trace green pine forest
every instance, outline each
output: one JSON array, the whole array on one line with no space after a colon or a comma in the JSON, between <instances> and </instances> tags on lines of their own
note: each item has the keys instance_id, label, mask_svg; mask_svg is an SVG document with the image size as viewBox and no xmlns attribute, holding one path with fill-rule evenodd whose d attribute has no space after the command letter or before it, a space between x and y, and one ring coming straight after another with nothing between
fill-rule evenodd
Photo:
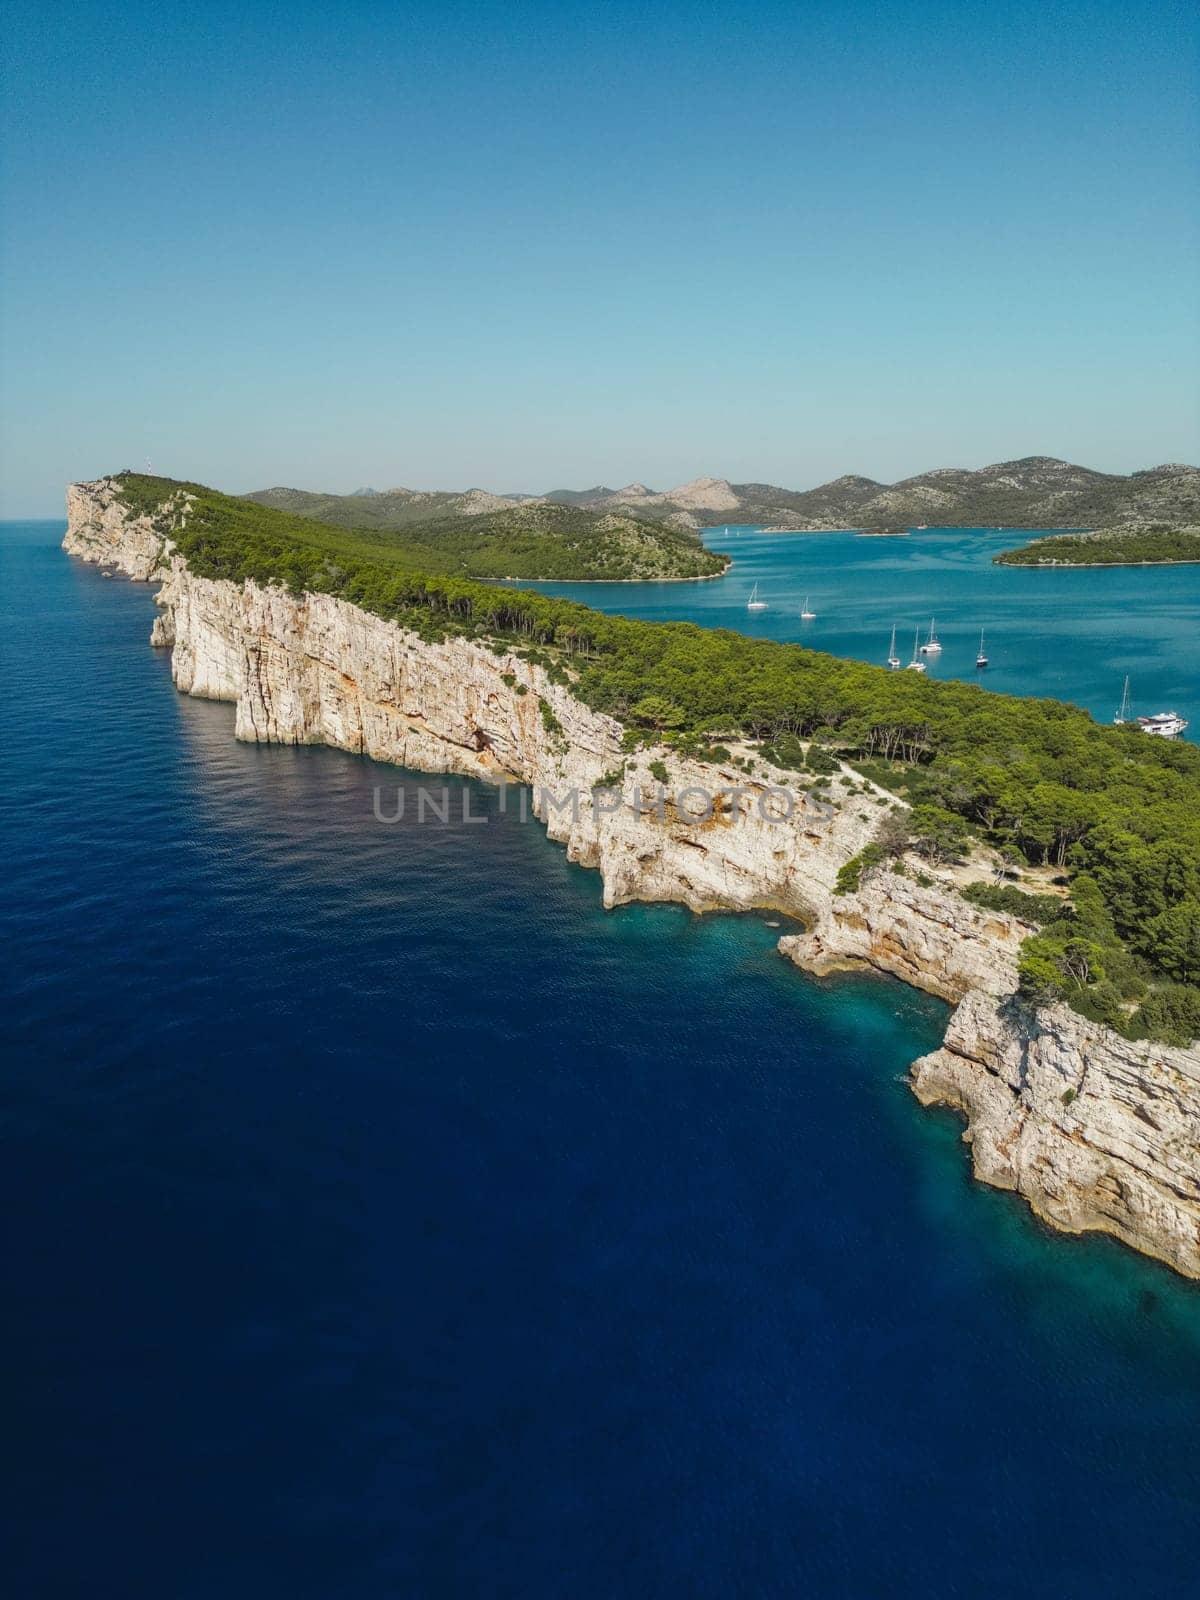
<instances>
[{"instance_id":1,"label":"green pine forest","mask_svg":"<svg viewBox=\"0 0 1200 1600\"><path fill-rule=\"evenodd\" d=\"M1163 525L1127 530L1117 529L1036 539L1023 546L1003 553L995 558L996 564L1023 566L1176 564L1200 562L1200 528L1174 528Z\"/></svg>"},{"instance_id":2,"label":"green pine forest","mask_svg":"<svg viewBox=\"0 0 1200 1600\"><path fill-rule=\"evenodd\" d=\"M309 514L222 495L201 486L121 473L126 499L153 507L180 486L197 498L191 514L229 539L236 532L240 543L257 548L292 542L307 549L318 547L351 561L369 558L402 568L490 579L565 581L638 581L719 576L729 565L729 557L709 550L694 533L661 522L552 504L529 504L477 515L443 514L396 528L335 526L314 520Z\"/></svg>"},{"instance_id":3,"label":"green pine forest","mask_svg":"<svg viewBox=\"0 0 1200 1600\"><path fill-rule=\"evenodd\" d=\"M1101 726L1078 707L1052 700L1003 696L960 681L936 682L784 644L685 623L649 623L598 613L580 604L461 577L445 554L436 570L428 548L402 536L334 528L188 484L124 473L118 479L125 504L153 516L199 576L283 584L293 592L331 593L435 640L451 635L512 643L588 704L623 721L630 742L658 740L701 755L734 735L759 740L768 752L809 750L808 766L818 772L834 753L913 803L872 859L915 845L935 860L955 853L973 834L1018 862L1049 866L1070 882L1069 902L993 889L1042 926L1022 947L1022 987L1032 999L1064 998L1081 1013L1133 1037L1183 1043L1200 1034L1200 747L1148 738L1135 727ZM195 496L180 527L179 489Z\"/></svg>"}]
</instances>

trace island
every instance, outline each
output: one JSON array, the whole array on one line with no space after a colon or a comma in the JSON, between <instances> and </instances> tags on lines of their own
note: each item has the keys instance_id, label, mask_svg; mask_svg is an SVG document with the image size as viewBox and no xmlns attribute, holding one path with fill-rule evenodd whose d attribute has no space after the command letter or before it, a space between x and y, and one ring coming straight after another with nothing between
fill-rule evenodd
<instances>
[{"instance_id":1,"label":"island","mask_svg":"<svg viewBox=\"0 0 1200 1600\"><path fill-rule=\"evenodd\" d=\"M697 911L763 909L796 917L805 931L782 936L780 952L811 973L863 968L897 976L953 1005L944 1045L910 1069L916 1096L963 1112L977 1177L1020 1194L1057 1229L1103 1231L1195 1278L1200 1274L1200 907L1200 749L1097 723L1077 707L902 674L724 630L631 621L557 598L416 566L412 552L255 505L191 484L121 474L68 489L68 552L160 587L152 643L171 650L172 678L181 692L233 702L235 737L271 743L322 743L418 769L528 785L534 812L575 861L600 872L606 907L636 900L679 902Z\"/></svg>"},{"instance_id":2,"label":"island","mask_svg":"<svg viewBox=\"0 0 1200 1600\"><path fill-rule=\"evenodd\" d=\"M1178 528L1160 525L1141 528L1104 529L1035 539L1025 545L1004 552L994 558L995 564L1014 566L1060 567L1067 566L1115 566L1191 564L1200 562L1200 526Z\"/></svg>"}]
</instances>

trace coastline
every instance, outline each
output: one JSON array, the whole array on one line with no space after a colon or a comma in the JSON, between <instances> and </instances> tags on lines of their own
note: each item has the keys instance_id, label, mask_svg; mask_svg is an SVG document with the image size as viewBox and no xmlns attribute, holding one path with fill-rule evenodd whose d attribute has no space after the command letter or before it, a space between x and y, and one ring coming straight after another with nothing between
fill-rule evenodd
<instances>
[{"instance_id":1,"label":"coastline","mask_svg":"<svg viewBox=\"0 0 1200 1600\"><path fill-rule=\"evenodd\" d=\"M860 537L881 538L910 536L914 532L986 532L1037 533L1052 537L1059 535L1070 536L1090 533L1096 530L1078 527L1050 529L1041 526L1005 525L983 525L978 527L958 524L928 524L923 526L914 525L892 532L874 532L860 527L842 526L803 528L776 528L767 526L755 527L755 531L766 534L783 533L807 534L848 533ZM724 523L701 531L714 532L724 528ZM731 527L755 525L728 524Z\"/></svg>"},{"instance_id":2,"label":"coastline","mask_svg":"<svg viewBox=\"0 0 1200 1600\"><path fill-rule=\"evenodd\" d=\"M567 584L644 585L660 583L704 582L717 580L726 576L735 564L730 556L721 572L693 574L682 577L668 576L649 578L603 579L599 578L503 577L478 579L474 581L511 585L556 583Z\"/></svg>"},{"instance_id":3,"label":"coastline","mask_svg":"<svg viewBox=\"0 0 1200 1600\"><path fill-rule=\"evenodd\" d=\"M1168 567L1200 565L1200 558L1184 558L1177 560L1147 561L1083 562L1056 560L1042 560L1025 562L1017 561L1006 561L996 556L992 564L1010 567L1069 569L1076 568L1092 570L1111 568Z\"/></svg>"},{"instance_id":4,"label":"coastline","mask_svg":"<svg viewBox=\"0 0 1200 1600\"><path fill-rule=\"evenodd\" d=\"M879 869L854 894L837 894L837 873L873 839L896 796L862 788L857 773L829 780L836 812L826 826L805 799L785 826L768 825L755 808L767 783L733 766L686 759L664 746L622 753L620 723L590 709L514 649L453 638L432 643L338 598L196 577L147 519L127 514L107 479L68 490L67 551L144 581L162 579L152 643L172 649L172 678L181 692L235 703L235 737L269 743L322 743L422 770L529 784L535 790L535 813L572 859L601 873L605 907L641 900L677 901L695 910L777 910L800 919L807 931L780 939L780 952L814 974L863 967L890 974L956 1005L942 1049L913 1064L912 1089L924 1103L950 1104L964 1113L977 1177L1021 1194L1046 1221L1066 1232L1103 1231L1193 1277L1200 1277L1200 1052L1131 1043L1059 1005L1032 1009L1016 995L1016 951L1031 926L1005 914L980 911L941 885ZM721 801L712 819L691 822L670 798L659 817L624 795L618 811L564 814L545 795L569 787L585 793L597 788L618 761L634 784L651 784L653 763L669 763L671 796L690 786L716 791ZM767 777L784 784L795 775L779 770Z\"/></svg>"}]
</instances>

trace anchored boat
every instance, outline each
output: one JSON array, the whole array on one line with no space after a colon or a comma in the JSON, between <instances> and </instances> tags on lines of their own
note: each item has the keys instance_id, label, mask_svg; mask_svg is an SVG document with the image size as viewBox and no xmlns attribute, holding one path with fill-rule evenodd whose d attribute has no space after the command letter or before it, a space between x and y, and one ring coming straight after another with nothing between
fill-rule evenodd
<instances>
[{"instance_id":1,"label":"anchored boat","mask_svg":"<svg viewBox=\"0 0 1200 1600\"><path fill-rule=\"evenodd\" d=\"M932 616L928 636L926 642L920 646L920 654L928 656L940 654L942 650L942 646L936 634L935 620Z\"/></svg>"},{"instance_id":2,"label":"anchored boat","mask_svg":"<svg viewBox=\"0 0 1200 1600\"><path fill-rule=\"evenodd\" d=\"M1130 681L1127 675L1124 681L1122 700L1113 721L1118 726L1135 721L1142 732L1159 738L1174 739L1188 728L1190 722L1173 711L1165 711L1149 716L1130 717Z\"/></svg>"},{"instance_id":3,"label":"anchored boat","mask_svg":"<svg viewBox=\"0 0 1200 1600\"><path fill-rule=\"evenodd\" d=\"M1130 721L1130 702L1129 698L1130 680L1128 675L1125 676L1122 699L1119 707L1113 719L1114 725L1122 725Z\"/></svg>"},{"instance_id":4,"label":"anchored boat","mask_svg":"<svg viewBox=\"0 0 1200 1600\"><path fill-rule=\"evenodd\" d=\"M1164 711L1148 717L1138 716L1137 721L1143 733L1172 740L1189 727L1188 720L1183 718L1173 711Z\"/></svg>"}]
</instances>

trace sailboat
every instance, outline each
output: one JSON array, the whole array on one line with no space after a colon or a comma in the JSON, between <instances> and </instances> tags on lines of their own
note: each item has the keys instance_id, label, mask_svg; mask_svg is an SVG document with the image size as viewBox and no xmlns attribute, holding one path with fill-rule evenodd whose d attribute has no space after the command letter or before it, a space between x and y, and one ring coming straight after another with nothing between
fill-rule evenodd
<instances>
[{"instance_id":1,"label":"sailboat","mask_svg":"<svg viewBox=\"0 0 1200 1600\"><path fill-rule=\"evenodd\" d=\"M984 629L981 628L979 648L975 664L977 668L986 668L988 665L988 657L985 652L984 645Z\"/></svg>"},{"instance_id":2,"label":"sailboat","mask_svg":"<svg viewBox=\"0 0 1200 1600\"><path fill-rule=\"evenodd\" d=\"M758 599L758 584L756 583L753 588L747 603L747 609L753 611L759 610L767 608L767 603Z\"/></svg>"},{"instance_id":3,"label":"sailboat","mask_svg":"<svg viewBox=\"0 0 1200 1600\"><path fill-rule=\"evenodd\" d=\"M935 629L935 620L932 616L928 636L926 642L920 646L920 655L936 655L941 653L942 647L937 637Z\"/></svg>"},{"instance_id":4,"label":"sailboat","mask_svg":"<svg viewBox=\"0 0 1200 1600\"><path fill-rule=\"evenodd\" d=\"M1124 681L1123 693L1120 705L1113 719L1114 725L1122 725L1130 721L1130 703L1129 698L1130 680L1127 674Z\"/></svg>"},{"instance_id":5,"label":"sailboat","mask_svg":"<svg viewBox=\"0 0 1200 1600\"><path fill-rule=\"evenodd\" d=\"M926 663L919 659L920 654L919 649L919 631L914 634L914 643L913 656L905 670L911 670L920 673L926 673Z\"/></svg>"},{"instance_id":6,"label":"sailboat","mask_svg":"<svg viewBox=\"0 0 1200 1600\"><path fill-rule=\"evenodd\" d=\"M812 620L816 618L816 613L809 609L809 597L806 595L801 615L801 620Z\"/></svg>"},{"instance_id":7,"label":"sailboat","mask_svg":"<svg viewBox=\"0 0 1200 1600\"><path fill-rule=\"evenodd\" d=\"M902 664L900 659L896 653L896 625L893 624L891 639L887 661L888 669L895 670L900 669Z\"/></svg>"}]
</instances>

